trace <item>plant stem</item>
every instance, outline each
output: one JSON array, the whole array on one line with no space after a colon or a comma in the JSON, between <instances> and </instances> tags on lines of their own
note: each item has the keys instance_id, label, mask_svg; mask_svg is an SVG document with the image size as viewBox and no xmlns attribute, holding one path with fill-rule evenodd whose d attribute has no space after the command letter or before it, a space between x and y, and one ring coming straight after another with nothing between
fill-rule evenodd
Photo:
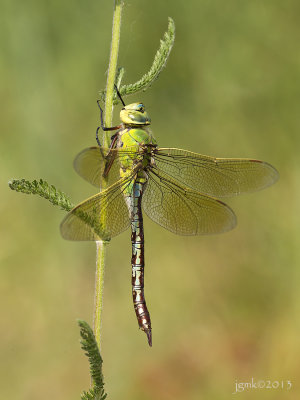
<instances>
[{"instance_id":1,"label":"plant stem","mask_svg":"<svg viewBox=\"0 0 300 400\"><path fill-rule=\"evenodd\" d=\"M107 79L104 118L105 126L109 127L112 125L113 105L113 97L115 78L117 70L117 63L119 47L121 21L121 17L123 5L123 0L115 0L114 5L112 36L109 66ZM104 277L106 254L106 247L109 242L97 241L96 268L95 286L94 315L94 333L99 350L101 349L101 326L103 303ZM110 139L110 135L104 133L103 141L104 147L109 147ZM107 182L103 179L101 184L100 191L106 188Z\"/></svg>"},{"instance_id":2,"label":"plant stem","mask_svg":"<svg viewBox=\"0 0 300 400\"><path fill-rule=\"evenodd\" d=\"M95 338L100 351L101 345L101 327L103 304L104 280L106 253L107 242L101 241L96 241L96 263L95 286L94 311L94 332Z\"/></svg>"},{"instance_id":3,"label":"plant stem","mask_svg":"<svg viewBox=\"0 0 300 400\"><path fill-rule=\"evenodd\" d=\"M123 5L123 0L115 0L115 4L113 21L112 36L111 48L109 66L108 72L106 89L105 108L105 125L109 127L112 123L113 101L113 96L115 80L117 69L117 63L119 47L120 32L121 26L121 17ZM107 135L104 139L104 143L105 147L109 147L109 139Z\"/></svg>"}]
</instances>

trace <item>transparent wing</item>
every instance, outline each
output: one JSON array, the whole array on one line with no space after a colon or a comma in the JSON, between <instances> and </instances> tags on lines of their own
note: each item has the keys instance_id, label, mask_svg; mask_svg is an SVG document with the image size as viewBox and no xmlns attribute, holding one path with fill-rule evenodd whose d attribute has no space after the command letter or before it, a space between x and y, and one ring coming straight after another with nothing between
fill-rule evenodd
<instances>
[{"instance_id":1,"label":"transparent wing","mask_svg":"<svg viewBox=\"0 0 300 400\"><path fill-rule=\"evenodd\" d=\"M155 222L172 232L179 235L196 235L218 233L224 232L233 228L236 224L236 218L234 212L224 203L217 199L200 194L200 193L180 185L163 173L156 175L155 170L148 173L148 181L143 195L142 204L145 213Z\"/></svg>"},{"instance_id":2,"label":"transparent wing","mask_svg":"<svg viewBox=\"0 0 300 400\"><path fill-rule=\"evenodd\" d=\"M85 149L79 153L76 157L74 161L74 168L77 173L83 178L95 186L99 188L103 173L107 164L107 160L106 157L108 153L108 149L102 149L98 146L99 147L92 147ZM118 163L113 163L109 172L108 177L108 184L109 186L115 182L120 178L119 169Z\"/></svg>"},{"instance_id":3,"label":"transparent wing","mask_svg":"<svg viewBox=\"0 0 300 400\"><path fill-rule=\"evenodd\" d=\"M61 233L64 239L79 241L85 241L109 240L128 228L130 221L128 208L124 199L123 192L133 179L133 173L129 176L121 179L107 189L89 198L81 203L68 213L60 225Z\"/></svg>"},{"instance_id":4,"label":"transparent wing","mask_svg":"<svg viewBox=\"0 0 300 400\"><path fill-rule=\"evenodd\" d=\"M248 159L213 158L184 150L173 148L161 148L155 151L154 160L159 174L161 170L166 174L182 184L200 192L211 196L221 197L237 195L246 192L251 192L263 189L275 183L278 178L278 173L276 169L268 163L256 160Z\"/></svg>"},{"instance_id":5,"label":"transparent wing","mask_svg":"<svg viewBox=\"0 0 300 400\"><path fill-rule=\"evenodd\" d=\"M103 175L107 176L108 186L110 186L120 178L120 161L123 161L127 158L134 159L138 153L137 148L117 149L110 149L97 146L98 147L91 147L83 150L77 155L74 161L74 169L81 177L89 182L93 185L99 188Z\"/></svg>"}]
</instances>

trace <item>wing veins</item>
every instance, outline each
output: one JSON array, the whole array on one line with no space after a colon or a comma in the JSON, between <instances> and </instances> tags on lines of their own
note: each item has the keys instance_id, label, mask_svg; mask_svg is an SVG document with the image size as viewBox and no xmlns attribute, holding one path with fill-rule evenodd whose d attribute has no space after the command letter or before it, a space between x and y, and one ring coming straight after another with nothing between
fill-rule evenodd
<instances>
[{"instance_id":1,"label":"wing veins","mask_svg":"<svg viewBox=\"0 0 300 400\"><path fill-rule=\"evenodd\" d=\"M247 192L253 192L267 187L274 183L278 177L278 173L274 167L268 163L253 159L225 158L215 158L179 149L171 148L162 148L154 151L153 156L157 170L162 172L170 177L195 190L207 195L212 195L218 197L232 196Z\"/></svg>"}]
</instances>

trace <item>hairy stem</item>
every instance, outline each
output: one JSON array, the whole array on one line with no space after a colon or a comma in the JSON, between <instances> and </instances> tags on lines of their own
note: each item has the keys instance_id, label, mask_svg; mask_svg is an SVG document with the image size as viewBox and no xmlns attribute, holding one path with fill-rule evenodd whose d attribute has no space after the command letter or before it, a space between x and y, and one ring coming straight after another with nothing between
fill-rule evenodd
<instances>
[{"instance_id":1,"label":"hairy stem","mask_svg":"<svg viewBox=\"0 0 300 400\"><path fill-rule=\"evenodd\" d=\"M104 118L105 126L109 127L112 125L113 105L113 98L114 86L117 69L117 63L119 46L121 23L121 19L123 4L123 0L115 0L114 9L112 35L109 66L107 79ZM103 303L104 277L107 242L99 241L97 243L96 266L95 294L94 315L94 333L98 347L101 349L101 326ZM104 134L103 141L104 147L109 147L110 138L109 134ZM103 179L100 190L104 190L107 185L107 182ZM104 218L104 225L105 223L105 216Z\"/></svg>"},{"instance_id":2,"label":"hairy stem","mask_svg":"<svg viewBox=\"0 0 300 400\"><path fill-rule=\"evenodd\" d=\"M100 350L101 340L101 327L103 304L104 280L106 253L107 242L99 241L95 243L97 247L96 254L96 267L95 282L94 315L94 333L99 350Z\"/></svg>"},{"instance_id":3,"label":"hairy stem","mask_svg":"<svg viewBox=\"0 0 300 400\"><path fill-rule=\"evenodd\" d=\"M109 66L108 72L106 89L105 108L105 116L104 120L107 127L111 126L112 122L113 104L113 96L115 80L116 75L117 71L117 63L119 47L120 32L121 26L121 17L123 5L123 0L115 0L115 4L113 21L112 36L111 48ZM103 142L105 147L109 147L109 138L106 134Z\"/></svg>"}]
</instances>

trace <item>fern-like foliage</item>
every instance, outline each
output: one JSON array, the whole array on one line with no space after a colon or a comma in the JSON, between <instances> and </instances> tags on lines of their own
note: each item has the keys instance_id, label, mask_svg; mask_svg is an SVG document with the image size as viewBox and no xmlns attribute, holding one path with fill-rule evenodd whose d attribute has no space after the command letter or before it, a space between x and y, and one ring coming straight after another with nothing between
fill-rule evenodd
<instances>
[{"instance_id":1,"label":"fern-like foliage","mask_svg":"<svg viewBox=\"0 0 300 400\"><path fill-rule=\"evenodd\" d=\"M152 84L158 77L162 70L165 66L170 53L174 43L175 37L175 25L173 19L169 17L169 21L168 28L167 32L165 32L163 40L160 41L160 46L154 58L153 64L148 72L139 80L136 83L122 86L120 89L120 95L125 96L137 92L144 90Z\"/></svg>"},{"instance_id":2,"label":"fern-like foliage","mask_svg":"<svg viewBox=\"0 0 300 400\"><path fill-rule=\"evenodd\" d=\"M105 393L103 396L103 391L96 389L90 389L89 392L86 392L84 391L81 396L81 400L104 400L107 396Z\"/></svg>"},{"instance_id":3,"label":"fern-like foliage","mask_svg":"<svg viewBox=\"0 0 300 400\"><path fill-rule=\"evenodd\" d=\"M81 347L85 352L88 357L90 365L90 372L93 383L93 388L88 392L84 392L81 396L81 400L104 400L107 396L104 390L104 386L102 370L102 363L103 363L95 337L91 328L86 321L78 320L78 324L80 328L81 342Z\"/></svg>"},{"instance_id":4,"label":"fern-like foliage","mask_svg":"<svg viewBox=\"0 0 300 400\"><path fill-rule=\"evenodd\" d=\"M27 194L35 194L40 196L48 200L54 205L60 206L64 211L70 211L74 206L66 195L61 191L56 189L54 185L49 185L46 181L41 179L38 181L36 180L30 181L23 179L17 180L15 179L8 182L9 187L13 190Z\"/></svg>"},{"instance_id":5,"label":"fern-like foliage","mask_svg":"<svg viewBox=\"0 0 300 400\"><path fill-rule=\"evenodd\" d=\"M59 190L53 185L49 185L47 181L41 179L38 181L36 180L30 181L23 179L18 180L13 180L8 183L10 188L13 190L27 194L35 194L40 196L50 201L53 205L60 206L62 210L67 211L73 210L74 206L69 199L63 192ZM110 237L99 220L96 212L91 215L79 209L74 212L78 218L79 218L93 229L96 235L104 241L109 243Z\"/></svg>"},{"instance_id":6,"label":"fern-like foliage","mask_svg":"<svg viewBox=\"0 0 300 400\"><path fill-rule=\"evenodd\" d=\"M117 77L116 78L116 85L119 89L121 96L123 97L143 90L144 91L151 86L153 82L157 79L162 70L165 66L173 46L175 39L175 24L172 18L169 17L168 29L165 33L163 38L160 42L160 46L154 58L154 60L150 69L145 75L135 83L126 85L120 86L124 73L124 68L119 68ZM105 91L101 91L100 94L101 99L104 101L105 97ZM114 99L114 104L117 104L119 100L118 99L115 92Z\"/></svg>"}]
</instances>

